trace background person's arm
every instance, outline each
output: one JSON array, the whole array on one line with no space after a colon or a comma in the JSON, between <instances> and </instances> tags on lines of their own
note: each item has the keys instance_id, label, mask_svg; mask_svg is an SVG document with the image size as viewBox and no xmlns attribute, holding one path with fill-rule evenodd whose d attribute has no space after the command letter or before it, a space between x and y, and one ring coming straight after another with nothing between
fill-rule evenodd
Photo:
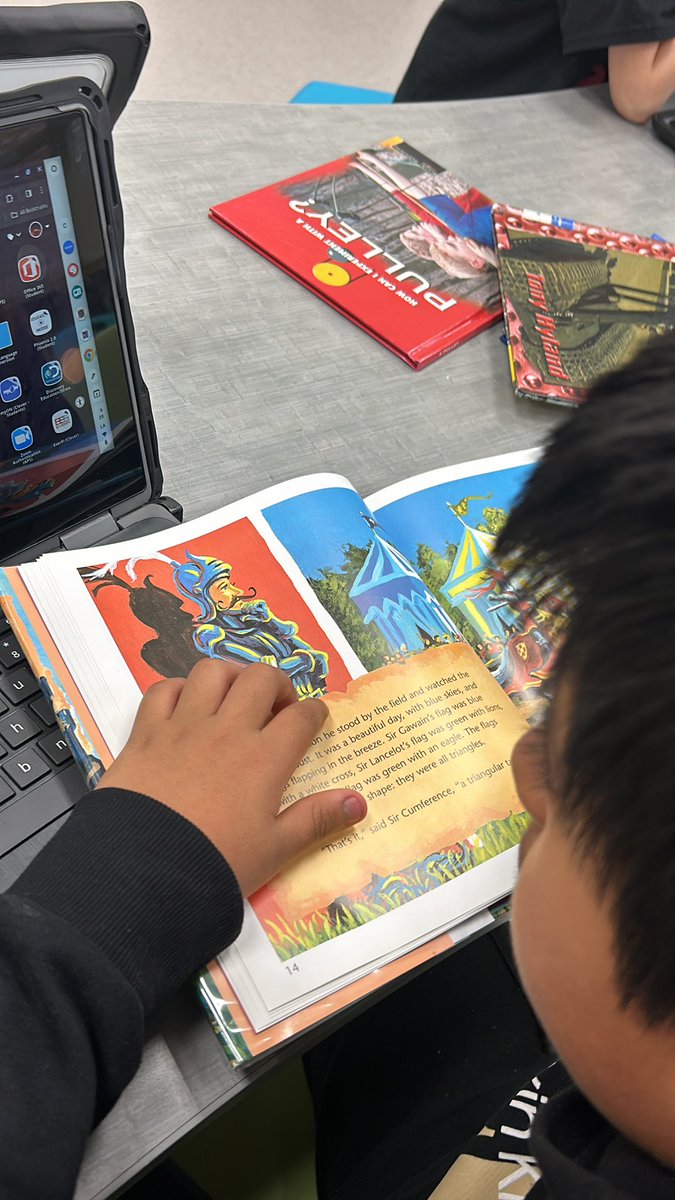
<instances>
[{"instance_id":1,"label":"background person's arm","mask_svg":"<svg viewBox=\"0 0 675 1200\"><path fill-rule=\"evenodd\" d=\"M608 52L608 69L611 98L618 113L627 120L637 123L644 123L661 108L675 90L675 37L664 41L639 44L610 46Z\"/></svg>"}]
</instances>

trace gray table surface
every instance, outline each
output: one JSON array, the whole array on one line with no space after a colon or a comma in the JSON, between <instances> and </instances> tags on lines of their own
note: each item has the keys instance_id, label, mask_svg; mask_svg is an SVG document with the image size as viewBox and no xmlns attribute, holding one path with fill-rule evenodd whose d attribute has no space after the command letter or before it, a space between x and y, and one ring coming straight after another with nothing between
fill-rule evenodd
<instances>
[{"instance_id":1,"label":"gray table surface","mask_svg":"<svg viewBox=\"0 0 675 1200\"><path fill-rule=\"evenodd\" d=\"M128 277L142 368L153 398L167 492L182 500L188 518L293 475L320 470L340 471L365 493L413 473L469 458L541 444L561 413L514 397L499 327L493 328L418 374L207 218L208 206L398 133L499 200L675 240L675 156L646 129L629 126L613 114L604 89L523 98L400 107L319 107L132 102L115 135L117 164L126 217ZM79 1200L109 1197L178 1139L230 1101L260 1073L260 1066L233 1072L190 993L184 993L166 1010L149 1040L140 1072L90 1141L76 1195Z\"/></svg>"}]
</instances>

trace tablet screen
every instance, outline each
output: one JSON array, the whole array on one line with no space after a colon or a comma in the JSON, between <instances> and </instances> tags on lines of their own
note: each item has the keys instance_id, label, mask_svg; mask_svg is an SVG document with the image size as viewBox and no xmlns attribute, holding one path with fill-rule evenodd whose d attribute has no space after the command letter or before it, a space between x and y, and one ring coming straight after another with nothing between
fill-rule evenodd
<instances>
[{"instance_id":1,"label":"tablet screen","mask_svg":"<svg viewBox=\"0 0 675 1200\"><path fill-rule=\"evenodd\" d=\"M83 113L75 112L0 126L0 559L16 553L25 547L145 490L146 481L136 423L133 385L126 361L123 334L102 224L96 172Z\"/></svg>"}]
</instances>

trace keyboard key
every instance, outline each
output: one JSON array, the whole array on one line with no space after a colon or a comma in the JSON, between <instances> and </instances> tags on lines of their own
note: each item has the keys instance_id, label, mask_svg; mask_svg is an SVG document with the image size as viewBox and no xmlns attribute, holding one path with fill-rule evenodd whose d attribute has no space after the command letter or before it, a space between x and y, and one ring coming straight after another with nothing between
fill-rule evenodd
<instances>
[{"instance_id":1,"label":"keyboard key","mask_svg":"<svg viewBox=\"0 0 675 1200\"><path fill-rule=\"evenodd\" d=\"M10 625L8 619L4 615L0 608L0 634L10 630Z\"/></svg>"},{"instance_id":2,"label":"keyboard key","mask_svg":"<svg viewBox=\"0 0 675 1200\"><path fill-rule=\"evenodd\" d=\"M10 704L22 703L38 693L40 689L36 679L26 668L21 667L0 678L0 691Z\"/></svg>"},{"instance_id":3,"label":"keyboard key","mask_svg":"<svg viewBox=\"0 0 675 1200\"><path fill-rule=\"evenodd\" d=\"M29 715L26 709L17 709L8 716L0 720L0 738L12 749L16 749L42 731L35 719Z\"/></svg>"},{"instance_id":4,"label":"keyboard key","mask_svg":"<svg viewBox=\"0 0 675 1200\"><path fill-rule=\"evenodd\" d=\"M13 633L8 633L0 636L0 664L7 669L16 666L25 661L25 658Z\"/></svg>"},{"instance_id":5,"label":"keyboard key","mask_svg":"<svg viewBox=\"0 0 675 1200\"><path fill-rule=\"evenodd\" d=\"M42 722L47 728L56 725L56 720L53 709L51 705L45 696L41 696L30 703L29 707L32 711Z\"/></svg>"},{"instance_id":6,"label":"keyboard key","mask_svg":"<svg viewBox=\"0 0 675 1200\"><path fill-rule=\"evenodd\" d=\"M60 731L55 731L38 740L37 744L41 750L55 765L59 766L71 758L71 752L64 736ZM2 724L0 721L0 732Z\"/></svg>"},{"instance_id":7,"label":"keyboard key","mask_svg":"<svg viewBox=\"0 0 675 1200\"><path fill-rule=\"evenodd\" d=\"M22 790L28 788L37 780L50 773L50 768L35 750L29 747L3 763L3 769L15 785Z\"/></svg>"},{"instance_id":8,"label":"keyboard key","mask_svg":"<svg viewBox=\"0 0 675 1200\"><path fill-rule=\"evenodd\" d=\"M14 790L9 784L0 771L0 804L3 804L15 794Z\"/></svg>"}]
</instances>

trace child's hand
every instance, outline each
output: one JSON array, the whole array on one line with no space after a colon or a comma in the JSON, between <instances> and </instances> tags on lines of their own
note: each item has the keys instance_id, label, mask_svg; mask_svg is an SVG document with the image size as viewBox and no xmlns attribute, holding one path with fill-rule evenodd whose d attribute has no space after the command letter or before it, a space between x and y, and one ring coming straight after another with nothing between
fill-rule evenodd
<instances>
[{"instance_id":1,"label":"child's hand","mask_svg":"<svg viewBox=\"0 0 675 1200\"><path fill-rule=\"evenodd\" d=\"M166 680L152 686L142 701L128 743L106 773L100 786L123 788L144 793L180 813L203 831L223 854L236 875L245 896L254 891L304 850L364 818L368 809L364 797L347 789L316 793L279 812L281 791L324 723L327 711L320 699L297 701L292 683L280 669L255 665L242 669L224 661L204 660L193 669L187 680Z\"/></svg>"}]
</instances>

